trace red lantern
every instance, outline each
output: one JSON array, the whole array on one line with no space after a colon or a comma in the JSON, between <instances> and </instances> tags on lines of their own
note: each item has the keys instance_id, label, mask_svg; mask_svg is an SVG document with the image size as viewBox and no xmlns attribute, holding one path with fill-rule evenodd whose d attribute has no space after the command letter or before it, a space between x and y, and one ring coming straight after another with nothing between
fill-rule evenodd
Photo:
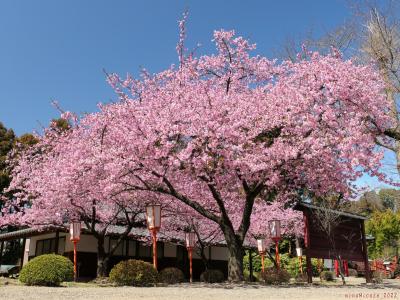
<instances>
[{"instance_id":1,"label":"red lantern","mask_svg":"<svg viewBox=\"0 0 400 300\"><path fill-rule=\"evenodd\" d=\"M156 270L157 270L157 233L159 230L161 226L161 206L159 205L150 205L146 207L146 219L148 227L152 235L153 245L153 265Z\"/></svg>"},{"instance_id":2,"label":"red lantern","mask_svg":"<svg viewBox=\"0 0 400 300\"><path fill-rule=\"evenodd\" d=\"M190 275L190 283L194 282L193 281L193 277L192 260L192 254L194 246L195 246L196 236L195 232L188 232L186 233L185 234L185 241L186 247L188 251L189 257Z\"/></svg>"}]
</instances>

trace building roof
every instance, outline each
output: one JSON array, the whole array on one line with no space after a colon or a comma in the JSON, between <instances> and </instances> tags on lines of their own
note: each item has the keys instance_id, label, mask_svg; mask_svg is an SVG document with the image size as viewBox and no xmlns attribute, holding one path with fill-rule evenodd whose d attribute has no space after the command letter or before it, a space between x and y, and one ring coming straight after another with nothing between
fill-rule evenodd
<instances>
[{"instance_id":1,"label":"building roof","mask_svg":"<svg viewBox=\"0 0 400 300\"><path fill-rule=\"evenodd\" d=\"M51 232L55 230L54 228L50 228L48 227L46 228L39 229L35 228L27 228L9 232L1 233L0 234L0 241L4 241L16 239L21 238L28 237L40 234Z\"/></svg>"},{"instance_id":2,"label":"building roof","mask_svg":"<svg viewBox=\"0 0 400 300\"><path fill-rule=\"evenodd\" d=\"M319 207L319 206L304 202L298 202L294 207L295 210L297 210L301 211L305 209L316 210L322 210L326 208ZM329 211L338 214L338 215L356 219L365 220L367 220L367 217L360 215L352 213L341 211L337 210L327 209Z\"/></svg>"}]
</instances>

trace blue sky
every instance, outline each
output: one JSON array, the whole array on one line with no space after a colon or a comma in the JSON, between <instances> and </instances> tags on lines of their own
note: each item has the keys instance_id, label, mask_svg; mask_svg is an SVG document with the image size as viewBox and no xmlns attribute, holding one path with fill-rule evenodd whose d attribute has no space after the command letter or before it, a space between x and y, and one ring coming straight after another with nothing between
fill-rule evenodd
<instances>
[{"instance_id":1,"label":"blue sky","mask_svg":"<svg viewBox=\"0 0 400 300\"><path fill-rule=\"evenodd\" d=\"M188 47L194 47L198 42L203 45L199 52L201 53L213 51L212 34L215 29L235 29L237 33L249 38L258 45L257 53L271 57L288 37L297 37L312 29L318 35L340 24L351 16L345 0L318 1L320 0L284 1L126 1L120 0L106 1L100 0L68 1L43 0L39 1L1 0L0 8L0 121L15 131L18 135L40 128L40 124L47 125L51 119L57 117L58 113L49 102L56 99L63 109L81 113L95 111L97 103L115 99L115 95L105 81L105 76L102 70L124 74L128 72L135 74L141 66L152 72L159 71L178 61L175 48L178 36L177 21L185 9L189 9L188 32Z\"/></svg>"}]
</instances>

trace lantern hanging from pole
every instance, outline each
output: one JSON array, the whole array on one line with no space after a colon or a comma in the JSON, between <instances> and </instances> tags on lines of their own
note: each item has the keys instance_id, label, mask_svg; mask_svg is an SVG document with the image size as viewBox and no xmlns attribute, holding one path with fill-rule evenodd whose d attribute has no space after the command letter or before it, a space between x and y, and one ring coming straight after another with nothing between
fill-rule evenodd
<instances>
[{"instance_id":1,"label":"lantern hanging from pole","mask_svg":"<svg viewBox=\"0 0 400 300\"><path fill-rule=\"evenodd\" d=\"M264 260L266 249L266 242L265 238L261 238L257 239L257 246L259 254L261 258L261 262L262 272L263 274L265 270L265 265Z\"/></svg>"},{"instance_id":2,"label":"lantern hanging from pole","mask_svg":"<svg viewBox=\"0 0 400 300\"><path fill-rule=\"evenodd\" d=\"M72 222L70 225L70 240L73 242L74 246L74 281L77 281L78 276L77 267L77 244L80 239L81 229L81 223L79 222Z\"/></svg>"},{"instance_id":3,"label":"lantern hanging from pole","mask_svg":"<svg viewBox=\"0 0 400 300\"><path fill-rule=\"evenodd\" d=\"M266 249L266 242L265 238L261 238L257 239L257 248L259 253L262 254L260 253L265 253Z\"/></svg>"},{"instance_id":4,"label":"lantern hanging from pole","mask_svg":"<svg viewBox=\"0 0 400 300\"><path fill-rule=\"evenodd\" d=\"M275 240L279 240L281 237L281 225L280 220L274 219L269 221L268 222L270 233L271 239Z\"/></svg>"},{"instance_id":5,"label":"lantern hanging from pole","mask_svg":"<svg viewBox=\"0 0 400 300\"><path fill-rule=\"evenodd\" d=\"M159 205L150 205L146 207L146 219L149 231L151 232L153 245L153 265L156 270L158 269L157 254L157 233L159 230L161 226L161 206Z\"/></svg>"},{"instance_id":6,"label":"lantern hanging from pole","mask_svg":"<svg viewBox=\"0 0 400 300\"><path fill-rule=\"evenodd\" d=\"M193 249L195 245L196 237L196 236L195 232L186 232L185 235L185 240L186 248L191 249Z\"/></svg>"},{"instance_id":7,"label":"lantern hanging from pole","mask_svg":"<svg viewBox=\"0 0 400 300\"><path fill-rule=\"evenodd\" d=\"M296 253L298 257L299 263L299 265L300 273L303 274L303 261L302 263L303 249L299 247L297 248L296 249Z\"/></svg>"},{"instance_id":8,"label":"lantern hanging from pole","mask_svg":"<svg viewBox=\"0 0 400 300\"><path fill-rule=\"evenodd\" d=\"M161 226L161 206L159 205L150 205L146 207L146 217L147 223L149 230L156 230L158 231Z\"/></svg>"},{"instance_id":9,"label":"lantern hanging from pole","mask_svg":"<svg viewBox=\"0 0 400 300\"><path fill-rule=\"evenodd\" d=\"M72 222L70 225L70 240L73 241L78 241L80 240L81 228L81 223L79 222Z\"/></svg>"}]
</instances>

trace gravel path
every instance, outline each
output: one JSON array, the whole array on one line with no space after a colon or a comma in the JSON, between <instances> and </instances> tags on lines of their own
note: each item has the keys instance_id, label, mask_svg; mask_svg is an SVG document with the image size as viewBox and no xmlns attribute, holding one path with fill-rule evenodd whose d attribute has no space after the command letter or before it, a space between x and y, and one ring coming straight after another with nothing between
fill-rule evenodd
<instances>
[{"instance_id":1,"label":"gravel path","mask_svg":"<svg viewBox=\"0 0 400 300\"><path fill-rule=\"evenodd\" d=\"M316 299L320 300L329 299L400 299L400 280L396 280L383 285L365 286L350 286L346 287L334 286L329 287L313 286L283 286L277 287L254 285L232 285L206 286L199 284L162 287L143 288L123 287L82 287L80 286L52 288L42 287L29 287L17 285L6 285L0 286L0 300L54 300L61 299L70 300L102 300L149 299L176 300L187 299L191 300L204 299L232 300L235 299L252 300L263 299L303 299L305 300Z\"/></svg>"}]
</instances>

